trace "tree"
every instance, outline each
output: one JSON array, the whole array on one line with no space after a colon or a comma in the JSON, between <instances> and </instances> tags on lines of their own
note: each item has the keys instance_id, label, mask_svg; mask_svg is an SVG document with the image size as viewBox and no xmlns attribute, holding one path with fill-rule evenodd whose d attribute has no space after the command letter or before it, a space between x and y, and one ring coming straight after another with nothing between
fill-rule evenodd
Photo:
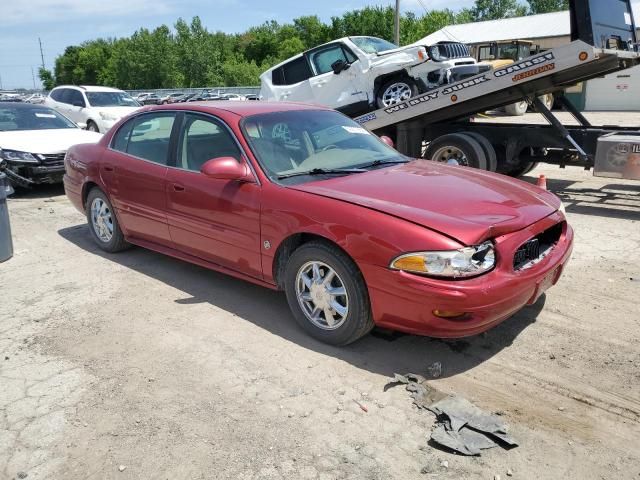
<instances>
[{"instance_id":1,"label":"tree","mask_svg":"<svg viewBox=\"0 0 640 480\"><path fill-rule=\"evenodd\" d=\"M517 0L476 0L474 6L471 10L474 21L481 21L499 19L526 15L526 7L519 5Z\"/></svg>"},{"instance_id":2,"label":"tree","mask_svg":"<svg viewBox=\"0 0 640 480\"><path fill-rule=\"evenodd\" d=\"M40 67L39 72L39 77L43 85L44 90L50 90L54 88L56 84L52 72L44 67Z\"/></svg>"},{"instance_id":3,"label":"tree","mask_svg":"<svg viewBox=\"0 0 640 480\"><path fill-rule=\"evenodd\" d=\"M552 12L565 10L569 9L568 0L527 0L529 5L529 9L531 14L536 14Z\"/></svg>"}]
</instances>

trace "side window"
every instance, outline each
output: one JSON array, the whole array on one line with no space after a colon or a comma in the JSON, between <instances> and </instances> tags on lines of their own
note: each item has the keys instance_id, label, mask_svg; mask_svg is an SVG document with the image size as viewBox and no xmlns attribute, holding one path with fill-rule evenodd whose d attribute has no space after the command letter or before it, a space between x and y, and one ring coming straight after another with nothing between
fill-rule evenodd
<instances>
[{"instance_id":1,"label":"side window","mask_svg":"<svg viewBox=\"0 0 640 480\"><path fill-rule=\"evenodd\" d=\"M111 148L118 151L126 153L128 144L130 137L131 132L135 119L133 119L124 124L116 133L113 138L111 144Z\"/></svg>"},{"instance_id":2,"label":"side window","mask_svg":"<svg viewBox=\"0 0 640 480\"><path fill-rule=\"evenodd\" d=\"M127 144L126 151L128 154L163 165L167 166L171 133L175 119L175 113L158 113L143 115L134 120Z\"/></svg>"},{"instance_id":3,"label":"side window","mask_svg":"<svg viewBox=\"0 0 640 480\"><path fill-rule=\"evenodd\" d=\"M59 102L61 99L62 89L56 89L51 92L50 97L54 100Z\"/></svg>"},{"instance_id":4,"label":"side window","mask_svg":"<svg viewBox=\"0 0 640 480\"><path fill-rule=\"evenodd\" d=\"M279 67L272 72L272 81L273 85L285 85L284 73L284 69L283 67Z\"/></svg>"},{"instance_id":5,"label":"side window","mask_svg":"<svg viewBox=\"0 0 640 480\"><path fill-rule=\"evenodd\" d=\"M302 56L282 66L283 71L284 83L286 85L290 85L301 82L308 79L313 75L306 58Z\"/></svg>"},{"instance_id":6,"label":"side window","mask_svg":"<svg viewBox=\"0 0 640 480\"><path fill-rule=\"evenodd\" d=\"M62 103L70 104L69 98L70 90L71 89L64 88L59 91L59 97L58 101Z\"/></svg>"},{"instance_id":7,"label":"side window","mask_svg":"<svg viewBox=\"0 0 640 480\"><path fill-rule=\"evenodd\" d=\"M240 161L241 153L232 134L218 121L196 114L186 113L183 130L180 139L177 166L184 169L199 172L203 164L210 159L221 157L232 157Z\"/></svg>"},{"instance_id":8,"label":"side window","mask_svg":"<svg viewBox=\"0 0 640 480\"><path fill-rule=\"evenodd\" d=\"M320 50L316 50L310 54L311 61L315 68L317 74L324 74L332 71L331 65L338 60L342 60L346 62L350 62L340 44L334 44Z\"/></svg>"},{"instance_id":9,"label":"side window","mask_svg":"<svg viewBox=\"0 0 640 480\"><path fill-rule=\"evenodd\" d=\"M85 107L86 105L82 94L80 91L73 89L68 89L67 99L66 103L68 103L72 105L81 106Z\"/></svg>"}]
</instances>

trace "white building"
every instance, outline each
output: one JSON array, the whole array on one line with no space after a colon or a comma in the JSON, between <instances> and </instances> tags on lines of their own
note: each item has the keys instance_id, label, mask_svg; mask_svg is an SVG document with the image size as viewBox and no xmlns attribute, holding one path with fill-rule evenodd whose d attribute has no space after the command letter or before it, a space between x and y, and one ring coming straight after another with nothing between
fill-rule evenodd
<instances>
[{"instance_id":1,"label":"white building","mask_svg":"<svg viewBox=\"0 0 640 480\"><path fill-rule=\"evenodd\" d=\"M515 40L528 40L546 49L569 43L571 34L569 11L558 12L521 17L448 26L420 40L415 44L429 45L442 41L454 41L464 43L470 46L492 42ZM640 111L640 66L587 82L571 89L571 93L582 93L580 105L585 110L613 110ZM636 22L640 22L640 3L632 3Z\"/></svg>"}]
</instances>

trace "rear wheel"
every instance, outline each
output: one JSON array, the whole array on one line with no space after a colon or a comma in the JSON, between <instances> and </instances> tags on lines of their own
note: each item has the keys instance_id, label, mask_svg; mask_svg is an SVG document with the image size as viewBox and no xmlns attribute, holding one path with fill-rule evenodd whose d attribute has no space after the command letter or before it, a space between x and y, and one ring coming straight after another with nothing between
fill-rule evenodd
<instances>
[{"instance_id":1,"label":"rear wheel","mask_svg":"<svg viewBox=\"0 0 640 480\"><path fill-rule=\"evenodd\" d=\"M323 342L334 345L346 345L357 340L369 332L373 327L368 291L361 273L353 261L343 252L327 242L315 241L303 245L292 254L286 266L285 279L285 290L290 308L297 322L313 337Z\"/></svg>"},{"instance_id":2,"label":"rear wheel","mask_svg":"<svg viewBox=\"0 0 640 480\"><path fill-rule=\"evenodd\" d=\"M86 213L88 222L92 236L100 248L105 251L113 253L124 250L130 246L126 241L120 228L112 206L104 192L97 188L93 188L89 193L86 204Z\"/></svg>"},{"instance_id":3,"label":"rear wheel","mask_svg":"<svg viewBox=\"0 0 640 480\"><path fill-rule=\"evenodd\" d=\"M486 137L476 132L465 132L465 135L469 136L476 140L481 146L485 154L487 162L487 170L492 172L496 172L497 168L497 157L496 150Z\"/></svg>"},{"instance_id":4,"label":"rear wheel","mask_svg":"<svg viewBox=\"0 0 640 480\"><path fill-rule=\"evenodd\" d=\"M484 151L480 143L475 139L465 134L456 133L441 136L429 143L425 152L424 158L435 161L452 165L458 165L467 166L483 170L487 170L487 159Z\"/></svg>"},{"instance_id":5,"label":"rear wheel","mask_svg":"<svg viewBox=\"0 0 640 480\"><path fill-rule=\"evenodd\" d=\"M382 85L377 94L376 100L378 108L386 108L403 102L417 95L418 93L418 88L416 84L412 79L406 78L396 78L388 81Z\"/></svg>"}]
</instances>

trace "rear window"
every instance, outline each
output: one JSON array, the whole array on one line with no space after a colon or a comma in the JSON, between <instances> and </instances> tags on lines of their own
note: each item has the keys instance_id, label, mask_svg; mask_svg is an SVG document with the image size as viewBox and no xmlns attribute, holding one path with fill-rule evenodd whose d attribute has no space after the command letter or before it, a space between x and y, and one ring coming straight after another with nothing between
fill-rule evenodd
<instances>
[{"instance_id":1,"label":"rear window","mask_svg":"<svg viewBox=\"0 0 640 480\"><path fill-rule=\"evenodd\" d=\"M293 60L273 71L272 76L272 83L275 85L290 85L301 82L310 78L312 75L311 69L305 57L303 56Z\"/></svg>"}]
</instances>

